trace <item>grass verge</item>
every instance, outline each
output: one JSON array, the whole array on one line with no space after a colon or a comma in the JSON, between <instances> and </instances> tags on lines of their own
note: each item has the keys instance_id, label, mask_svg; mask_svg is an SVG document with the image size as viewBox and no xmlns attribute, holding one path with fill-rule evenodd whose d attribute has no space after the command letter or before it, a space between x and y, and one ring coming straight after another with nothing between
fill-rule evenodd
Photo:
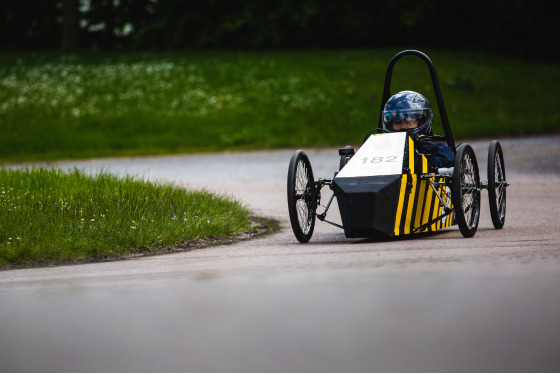
<instances>
[{"instance_id":1,"label":"grass verge","mask_svg":"<svg viewBox=\"0 0 560 374\"><path fill-rule=\"evenodd\" d=\"M373 50L327 50L250 52L228 51L190 51L162 53L108 53L92 52L77 54L3 52L0 56L0 162L196 152L248 149L283 148L359 144L366 133L377 126L386 67L392 56L403 48ZM522 61L463 51L425 50L435 64L453 134L457 139L493 136L519 135L557 131L560 127L560 69L557 65ZM428 70L421 59L406 57L395 66L391 92L409 89L423 93L434 106L436 101ZM442 134L439 112L435 110L435 130Z\"/></svg>"},{"instance_id":2,"label":"grass verge","mask_svg":"<svg viewBox=\"0 0 560 374\"><path fill-rule=\"evenodd\" d=\"M89 176L77 169L70 172L45 168L10 169L0 168L0 266L7 268L17 266L98 260L183 250L198 246L232 241L240 234L248 235L256 230L249 212L238 202L203 191L188 191L169 184L155 184L131 177L119 178L104 172L94 176ZM260 221L257 226L261 232L273 227L272 223Z\"/></svg>"}]
</instances>

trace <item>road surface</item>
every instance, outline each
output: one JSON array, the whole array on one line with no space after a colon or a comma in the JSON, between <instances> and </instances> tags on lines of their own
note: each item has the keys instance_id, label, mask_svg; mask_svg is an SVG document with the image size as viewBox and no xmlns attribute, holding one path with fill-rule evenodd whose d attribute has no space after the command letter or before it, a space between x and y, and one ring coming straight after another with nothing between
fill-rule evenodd
<instances>
[{"instance_id":1,"label":"road surface","mask_svg":"<svg viewBox=\"0 0 560 374\"><path fill-rule=\"evenodd\" d=\"M287 167L292 151L98 160L57 164L63 168L77 166L93 173L104 168L118 174L130 174L154 180L170 180L189 188L203 188L239 199L258 215L276 218L282 223L281 232L254 240L174 254L130 260L0 272L0 367L2 371L114 371L229 371L259 372L354 371L486 371L560 371L560 136L502 140L509 183L506 222L503 230L494 230L489 215L486 190L482 192L481 222L474 238L464 239L456 226L436 234L412 239L379 241L346 239L339 228L318 222L310 244L298 244L289 226L285 192ZM330 178L338 165L337 151L332 149L312 149L308 152L316 176ZM474 148L485 181L487 141L468 141ZM329 218L339 219L334 205Z\"/></svg>"}]
</instances>

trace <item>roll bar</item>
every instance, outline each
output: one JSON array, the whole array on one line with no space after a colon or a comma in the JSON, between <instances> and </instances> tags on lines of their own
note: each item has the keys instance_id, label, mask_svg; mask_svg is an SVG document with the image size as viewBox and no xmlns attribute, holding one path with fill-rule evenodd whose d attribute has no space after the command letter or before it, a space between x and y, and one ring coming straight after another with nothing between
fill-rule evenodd
<instances>
[{"instance_id":1,"label":"roll bar","mask_svg":"<svg viewBox=\"0 0 560 374\"><path fill-rule=\"evenodd\" d=\"M455 152L456 150L454 141L447 116L435 68L432 62L428 56L422 52L415 50L404 50L395 55L391 60L387 68L382 99L378 125L378 129L382 129L382 113L386 103L390 97L390 87L394 65L403 57L408 56L416 56L425 61L429 69L441 119L445 134L447 145Z\"/></svg>"}]
</instances>

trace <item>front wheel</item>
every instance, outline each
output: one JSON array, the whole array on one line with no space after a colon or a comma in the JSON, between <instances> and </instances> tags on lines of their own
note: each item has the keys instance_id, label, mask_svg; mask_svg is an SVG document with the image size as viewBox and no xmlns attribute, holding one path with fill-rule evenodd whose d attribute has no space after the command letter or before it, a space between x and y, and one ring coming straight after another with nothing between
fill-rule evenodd
<instances>
[{"instance_id":1,"label":"front wheel","mask_svg":"<svg viewBox=\"0 0 560 374\"><path fill-rule=\"evenodd\" d=\"M454 163L454 167L452 191L452 201L455 208L456 220L463 237L472 237L476 232L478 226L480 211L480 179L478 166L475 154L471 146L467 144L462 144L457 150Z\"/></svg>"},{"instance_id":2,"label":"front wheel","mask_svg":"<svg viewBox=\"0 0 560 374\"><path fill-rule=\"evenodd\" d=\"M503 226L505 221L506 205L506 189L507 185L505 173L504 157L500 143L496 139L490 143L488 154L488 165L487 169L488 173L488 191L490 212L493 224L496 229L501 229Z\"/></svg>"},{"instance_id":3,"label":"front wheel","mask_svg":"<svg viewBox=\"0 0 560 374\"><path fill-rule=\"evenodd\" d=\"M300 150L293 153L291 158L288 171L287 186L287 193L288 207L291 225L294 233L299 242L304 243L309 241L313 233L315 221L315 211L313 203L313 189L314 180L313 173L309 159L305 152Z\"/></svg>"}]
</instances>

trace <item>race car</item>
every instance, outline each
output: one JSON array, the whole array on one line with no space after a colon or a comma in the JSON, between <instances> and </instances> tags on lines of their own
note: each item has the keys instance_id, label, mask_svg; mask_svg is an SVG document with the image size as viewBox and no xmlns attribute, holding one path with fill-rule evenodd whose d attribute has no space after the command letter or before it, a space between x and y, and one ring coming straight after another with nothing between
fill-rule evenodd
<instances>
[{"instance_id":1,"label":"race car","mask_svg":"<svg viewBox=\"0 0 560 374\"><path fill-rule=\"evenodd\" d=\"M428 56L422 52L414 50L405 50L394 56L389 63L386 74L378 127L367 135L361 147L356 151L349 145L339 150L340 164L332 179L314 179L312 167L308 157L303 150L294 151L290 161L287 180L287 196L290 221L295 236L300 243L308 242L313 234L316 218L343 229L347 238L370 238L397 237L435 231L457 224L463 237L473 237L477 231L480 213L481 189L487 189L492 222L496 229L501 229L505 223L506 203L506 190L509 184L506 180L503 150L498 140L490 142L488 153L488 180L481 183L476 156L471 146L464 143L456 147L446 113L434 65ZM383 124L382 114L390 97L390 86L393 67L404 56L415 56L421 58L428 65L445 136L431 134L419 137L408 131L388 131ZM444 143L455 154L451 167L435 167L423 144ZM327 213L336 196L342 224L326 220ZM326 186L332 191L330 197L320 213L322 188Z\"/></svg>"}]
</instances>

